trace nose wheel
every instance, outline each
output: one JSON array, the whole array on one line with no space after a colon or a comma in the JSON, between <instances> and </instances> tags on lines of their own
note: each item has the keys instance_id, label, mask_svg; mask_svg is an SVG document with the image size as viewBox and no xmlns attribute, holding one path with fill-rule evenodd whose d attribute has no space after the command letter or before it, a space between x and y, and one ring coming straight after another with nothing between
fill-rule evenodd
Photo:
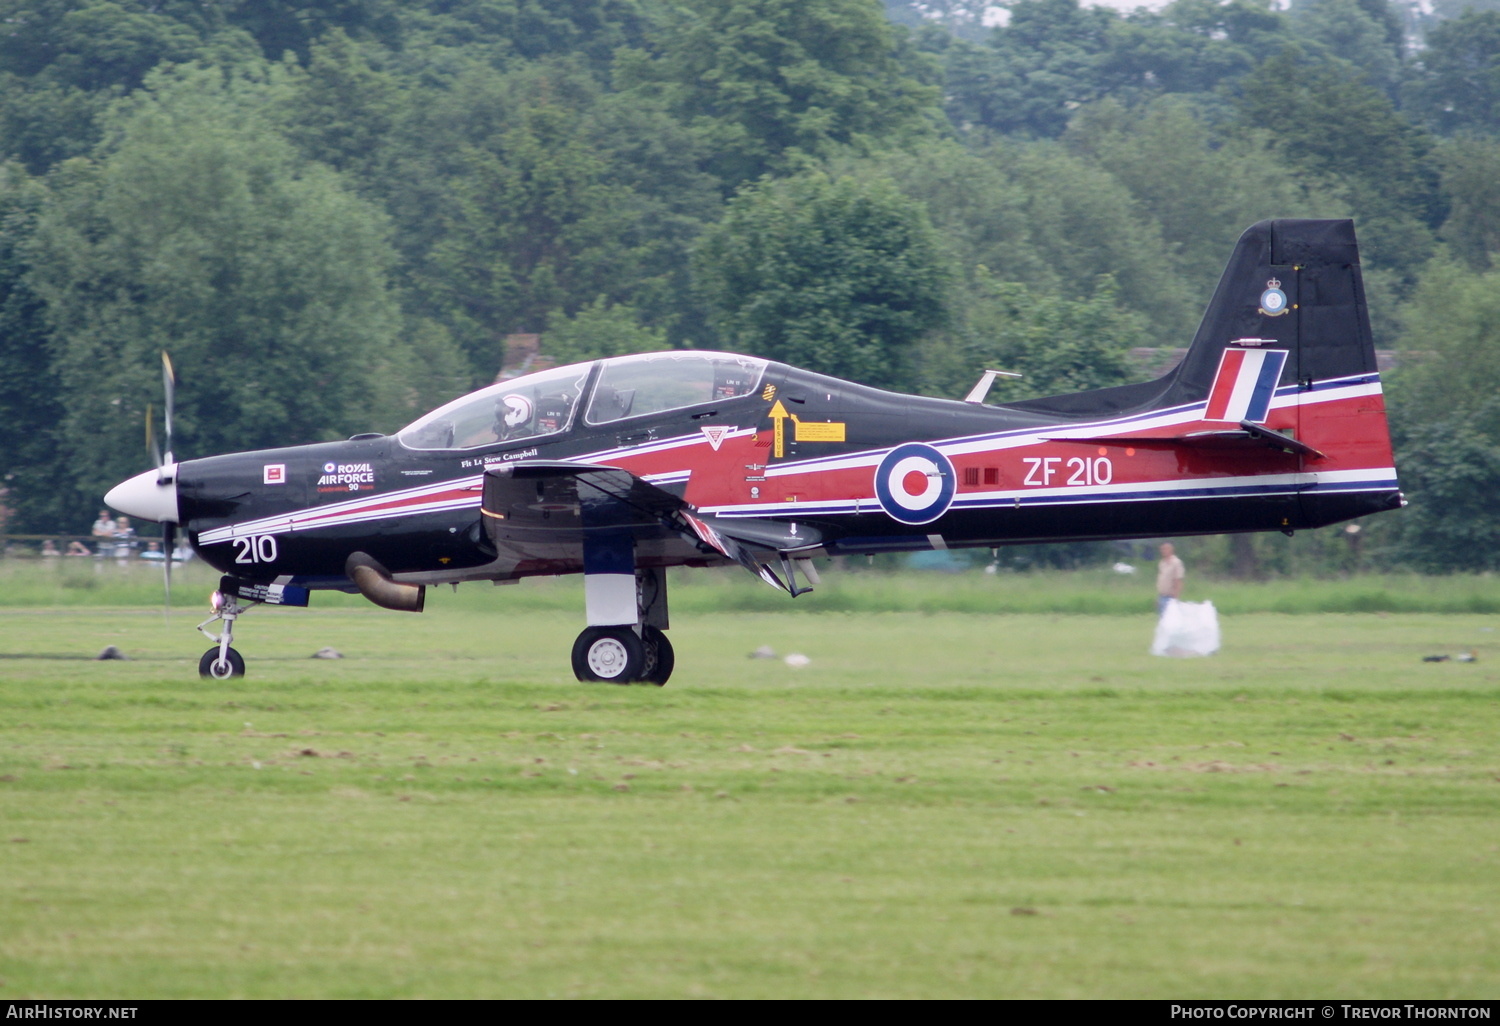
<instances>
[{"instance_id":1,"label":"nose wheel","mask_svg":"<svg viewBox=\"0 0 1500 1026\"><path fill-rule=\"evenodd\" d=\"M243 677L245 673L245 661L239 652L230 646L222 654L218 646L205 652L200 660L199 667L200 678L222 680Z\"/></svg>"}]
</instances>

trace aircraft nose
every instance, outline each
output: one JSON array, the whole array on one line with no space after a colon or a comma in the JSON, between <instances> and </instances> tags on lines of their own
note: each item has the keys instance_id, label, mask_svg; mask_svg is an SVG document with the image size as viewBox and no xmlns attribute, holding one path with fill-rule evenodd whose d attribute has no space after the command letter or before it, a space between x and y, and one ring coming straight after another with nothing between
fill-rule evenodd
<instances>
[{"instance_id":1,"label":"aircraft nose","mask_svg":"<svg viewBox=\"0 0 1500 1026\"><path fill-rule=\"evenodd\" d=\"M132 477L111 489L104 498L106 505L128 516L156 522L179 522L176 464L168 464L159 470L151 470Z\"/></svg>"}]
</instances>

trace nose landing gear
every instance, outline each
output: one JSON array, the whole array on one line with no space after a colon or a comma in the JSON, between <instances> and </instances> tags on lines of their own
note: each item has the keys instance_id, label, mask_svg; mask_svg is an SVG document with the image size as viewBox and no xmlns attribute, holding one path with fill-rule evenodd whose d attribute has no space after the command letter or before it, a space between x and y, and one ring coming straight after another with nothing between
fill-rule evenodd
<instances>
[{"instance_id":1,"label":"nose landing gear","mask_svg":"<svg viewBox=\"0 0 1500 1026\"><path fill-rule=\"evenodd\" d=\"M231 646L234 621L250 609L256 603L246 606L240 605L234 597L220 592L215 592L213 597L214 615L197 626L198 631L214 642L214 646L204 653L199 664L199 675L205 679L223 680L243 677L245 673L245 661L241 654ZM223 628L217 635L208 626L217 621L223 622Z\"/></svg>"}]
</instances>

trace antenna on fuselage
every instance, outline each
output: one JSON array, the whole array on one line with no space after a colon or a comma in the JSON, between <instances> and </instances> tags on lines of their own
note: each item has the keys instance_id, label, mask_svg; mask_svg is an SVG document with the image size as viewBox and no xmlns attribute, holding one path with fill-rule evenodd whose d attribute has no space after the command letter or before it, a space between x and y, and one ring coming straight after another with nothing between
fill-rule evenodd
<instances>
[{"instance_id":1,"label":"antenna on fuselage","mask_svg":"<svg viewBox=\"0 0 1500 1026\"><path fill-rule=\"evenodd\" d=\"M983 403L996 377L1002 377L1012 379L1019 379L1023 377L1022 373L991 369L986 369L977 383L964 398L965 402L980 404Z\"/></svg>"}]
</instances>

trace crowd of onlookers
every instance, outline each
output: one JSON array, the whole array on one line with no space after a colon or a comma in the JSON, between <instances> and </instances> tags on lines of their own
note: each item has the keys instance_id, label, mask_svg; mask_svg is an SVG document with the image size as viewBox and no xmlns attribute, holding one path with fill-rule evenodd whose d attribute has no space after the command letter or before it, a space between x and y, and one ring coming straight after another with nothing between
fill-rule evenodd
<instances>
[{"instance_id":1,"label":"crowd of onlookers","mask_svg":"<svg viewBox=\"0 0 1500 1026\"><path fill-rule=\"evenodd\" d=\"M125 561L133 558L156 561L166 560L167 556L158 540L138 538L127 517L111 518L107 510L100 511L91 531L94 548L76 538L60 549L54 539L43 539L39 552L42 557L79 556L91 556ZM184 562L193 558L193 552L184 539L180 536L171 558L176 562Z\"/></svg>"}]
</instances>

